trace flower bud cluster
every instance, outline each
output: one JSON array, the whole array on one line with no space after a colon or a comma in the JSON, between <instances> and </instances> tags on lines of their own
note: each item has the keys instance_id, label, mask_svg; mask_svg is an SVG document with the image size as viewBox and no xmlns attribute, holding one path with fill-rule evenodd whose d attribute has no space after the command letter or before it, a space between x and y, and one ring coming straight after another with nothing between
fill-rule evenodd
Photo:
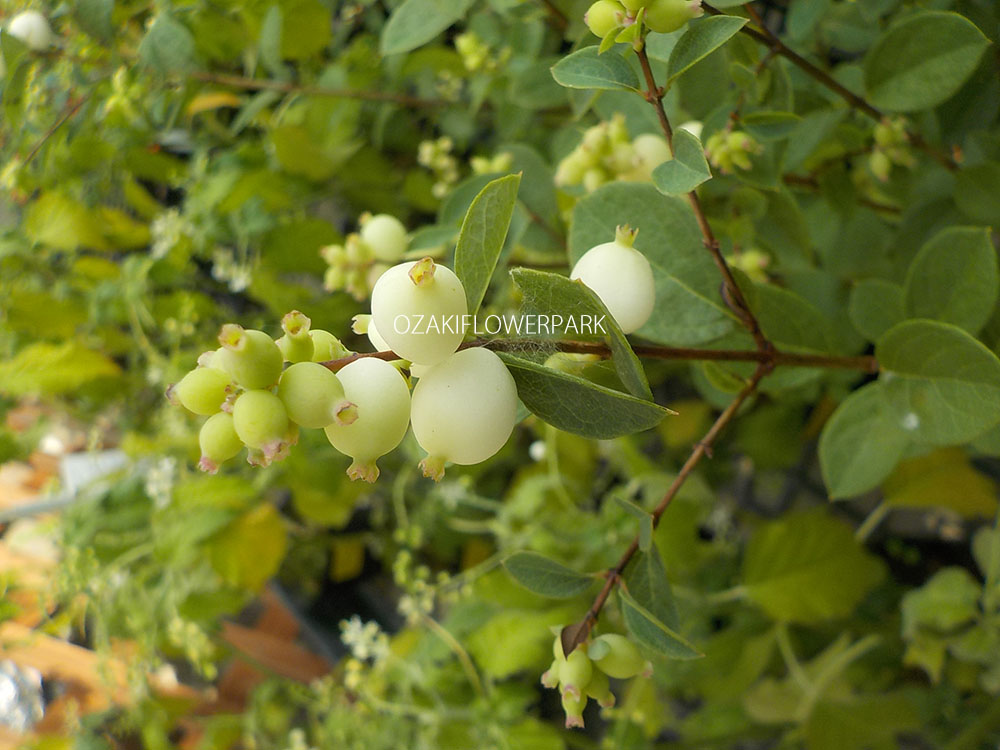
<instances>
[{"instance_id":1,"label":"flower bud cluster","mask_svg":"<svg viewBox=\"0 0 1000 750\"><path fill-rule=\"evenodd\" d=\"M651 134L642 134L632 141L626 128L624 115L618 113L609 121L603 122L586 130L580 144L559 163L555 177L556 184L561 187L582 185L587 192L592 192L602 185L615 180L650 181L653 169L671 158L668 145L662 137Z\"/></svg>"},{"instance_id":2,"label":"flower bud cluster","mask_svg":"<svg viewBox=\"0 0 1000 750\"><path fill-rule=\"evenodd\" d=\"M717 168L724 174L733 174L737 169L750 170L753 166L750 156L762 152L762 147L748 134L742 131L734 130L732 131L719 131L711 135L705 145L705 155L712 166Z\"/></svg>"}]
</instances>

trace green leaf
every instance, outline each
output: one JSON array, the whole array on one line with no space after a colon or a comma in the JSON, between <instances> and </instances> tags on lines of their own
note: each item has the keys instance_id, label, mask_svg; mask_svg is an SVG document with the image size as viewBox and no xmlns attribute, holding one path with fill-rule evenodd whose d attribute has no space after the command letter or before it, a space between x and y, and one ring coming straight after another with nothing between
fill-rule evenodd
<instances>
[{"instance_id":1,"label":"green leaf","mask_svg":"<svg viewBox=\"0 0 1000 750\"><path fill-rule=\"evenodd\" d=\"M911 320L898 324L880 338L876 346L876 357L882 370L880 386L900 425L916 441L937 445L958 444L971 440L1000 422L1000 360L981 343L964 331L949 324L924 320Z\"/></svg>"},{"instance_id":2,"label":"green leaf","mask_svg":"<svg viewBox=\"0 0 1000 750\"><path fill-rule=\"evenodd\" d=\"M96 39L102 42L110 41L113 36L112 15L114 0L75 0L73 11L74 17L82 29Z\"/></svg>"},{"instance_id":3,"label":"green leaf","mask_svg":"<svg viewBox=\"0 0 1000 750\"><path fill-rule=\"evenodd\" d=\"M958 567L946 567L939 571L920 588L907 592L901 601L902 629L904 637L912 637L920 627L924 627L939 631L949 630L971 621L978 616L978 602L981 592L981 586L966 569Z\"/></svg>"},{"instance_id":4,"label":"green leaf","mask_svg":"<svg viewBox=\"0 0 1000 750\"><path fill-rule=\"evenodd\" d=\"M622 56L614 52L599 54L598 47L590 46L579 50L563 58L551 68L553 78L561 85L568 88L613 90L622 89L638 91L639 82L635 72Z\"/></svg>"},{"instance_id":5,"label":"green leaf","mask_svg":"<svg viewBox=\"0 0 1000 750\"><path fill-rule=\"evenodd\" d=\"M973 23L955 12L923 11L910 15L883 34L867 54L864 64L864 84L870 101L877 107L896 112L909 112L934 107L954 95L976 68L990 42Z\"/></svg>"},{"instance_id":6,"label":"green leaf","mask_svg":"<svg viewBox=\"0 0 1000 750\"><path fill-rule=\"evenodd\" d=\"M82 247L98 250L108 250L109 246L101 231L101 227L94 212L75 200L59 192L45 192L29 208L24 220L24 231L32 241L60 250L70 251Z\"/></svg>"},{"instance_id":7,"label":"green leaf","mask_svg":"<svg viewBox=\"0 0 1000 750\"><path fill-rule=\"evenodd\" d=\"M861 600L883 577L884 571L880 560L863 549L855 539L852 528L827 514L824 509L790 514L779 520L763 524L754 534L747 547L743 567L743 586L749 599L757 604L775 620L806 624L849 615Z\"/></svg>"},{"instance_id":8,"label":"green leaf","mask_svg":"<svg viewBox=\"0 0 1000 750\"><path fill-rule=\"evenodd\" d=\"M525 609L506 609L499 612L480 627L471 632L464 641L479 667L496 679L508 678L518 672L541 669L552 657L552 635L550 628L574 616L575 612L567 611L564 607L540 611Z\"/></svg>"},{"instance_id":9,"label":"green leaf","mask_svg":"<svg viewBox=\"0 0 1000 750\"><path fill-rule=\"evenodd\" d=\"M286 59L301 60L311 57L322 51L329 43L332 37L333 20L330 10L317 0L282 0L280 11L281 56Z\"/></svg>"},{"instance_id":10,"label":"green leaf","mask_svg":"<svg viewBox=\"0 0 1000 750\"><path fill-rule=\"evenodd\" d=\"M278 571L288 546L288 540L284 522L275 507L269 503L262 503L234 520L207 544L212 565L223 579L232 585L258 590Z\"/></svg>"},{"instance_id":11,"label":"green leaf","mask_svg":"<svg viewBox=\"0 0 1000 750\"><path fill-rule=\"evenodd\" d=\"M678 613L669 581L658 548L653 544L648 550L641 550L635 554L624 572L623 576L628 592L635 601L667 626L674 628L678 627Z\"/></svg>"},{"instance_id":12,"label":"green leaf","mask_svg":"<svg viewBox=\"0 0 1000 750\"><path fill-rule=\"evenodd\" d=\"M848 303L848 313L851 321L857 331L870 341L875 342L889 329L906 319L904 291L900 285L880 279L866 279L857 283L851 290Z\"/></svg>"},{"instance_id":13,"label":"green leaf","mask_svg":"<svg viewBox=\"0 0 1000 750\"><path fill-rule=\"evenodd\" d=\"M167 13L160 13L153 22L139 46L139 58L146 64L162 73L186 72L192 69L195 63L195 40L190 30Z\"/></svg>"},{"instance_id":14,"label":"green leaf","mask_svg":"<svg viewBox=\"0 0 1000 750\"><path fill-rule=\"evenodd\" d=\"M656 291L656 306L650 320L636 333L643 338L671 346L694 346L714 340L734 330L737 321L720 296L718 272L704 246L702 236L689 204L684 198L663 196L652 184L616 182L604 186L578 201L573 211L569 237L570 260L575 263L590 247L613 240L617 225L627 224L639 230L634 246L645 255L652 265Z\"/></svg>"},{"instance_id":15,"label":"green leaf","mask_svg":"<svg viewBox=\"0 0 1000 750\"><path fill-rule=\"evenodd\" d=\"M396 8L383 28L380 41L380 52L384 55L398 54L412 50L425 44L463 17L474 0L407 0Z\"/></svg>"},{"instance_id":16,"label":"green leaf","mask_svg":"<svg viewBox=\"0 0 1000 750\"><path fill-rule=\"evenodd\" d=\"M17 396L32 394L56 394L69 393L98 378L118 376L122 369L113 361L104 355L86 348L78 342L70 341L59 345L40 342L30 344L11 358L0 363L0 393Z\"/></svg>"},{"instance_id":17,"label":"green leaf","mask_svg":"<svg viewBox=\"0 0 1000 750\"><path fill-rule=\"evenodd\" d=\"M653 519L651 514L635 503L620 495L614 495L614 500L627 512L639 521L639 540L638 542L640 551L644 553L649 551L653 544L652 536L653 528Z\"/></svg>"},{"instance_id":18,"label":"green leaf","mask_svg":"<svg viewBox=\"0 0 1000 750\"><path fill-rule=\"evenodd\" d=\"M997 511L997 485L990 477L974 468L964 448L952 446L940 449L902 461L882 485L883 502L888 506L927 509L945 508L965 518L992 518Z\"/></svg>"},{"instance_id":19,"label":"green leaf","mask_svg":"<svg viewBox=\"0 0 1000 750\"><path fill-rule=\"evenodd\" d=\"M533 552L517 552L504 559L503 565L514 579L525 588L537 594L552 598L570 598L582 593L593 583L594 578L579 573L544 556Z\"/></svg>"},{"instance_id":20,"label":"green leaf","mask_svg":"<svg viewBox=\"0 0 1000 750\"><path fill-rule=\"evenodd\" d=\"M486 185L473 201L467 212L461 228L455 253L455 272L465 288L469 314L473 315L478 311L490 283L506 237L516 202L521 175L517 174L496 179Z\"/></svg>"},{"instance_id":21,"label":"green leaf","mask_svg":"<svg viewBox=\"0 0 1000 750\"><path fill-rule=\"evenodd\" d=\"M988 229L952 227L937 234L922 247L910 265L905 284L905 305L909 317L934 319L953 324L973 334L979 331L989 318L997 301L998 287L998 272L996 255Z\"/></svg>"},{"instance_id":22,"label":"green leaf","mask_svg":"<svg viewBox=\"0 0 1000 750\"><path fill-rule=\"evenodd\" d=\"M772 111L760 111L747 114L740 118L746 130L759 141L779 140L792 134L802 122L802 117L792 112Z\"/></svg>"},{"instance_id":23,"label":"green leaf","mask_svg":"<svg viewBox=\"0 0 1000 750\"><path fill-rule=\"evenodd\" d=\"M794 292L769 284L755 284L749 302L764 333L771 341L788 349L816 352L835 352L837 348L837 337L830 320L811 303Z\"/></svg>"},{"instance_id":24,"label":"green leaf","mask_svg":"<svg viewBox=\"0 0 1000 750\"><path fill-rule=\"evenodd\" d=\"M546 422L565 431L591 438L608 439L646 430L656 426L671 411L654 403L632 396L512 355L499 353L516 381L519 398L530 411Z\"/></svg>"},{"instance_id":25,"label":"green leaf","mask_svg":"<svg viewBox=\"0 0 1000 750\"><path fill-rule=\"evenodd\" d=\"M700 658L704 655L686 639L669 627L641 605L623 589L619 589L619 598L626 627L639 644L672 659L685 660Z\"/></svg>"},{"instance_id":26,"label":"green leaf","mask_svg":"<svg viewBox=\"0 0 1000 750\"><path fill-rule=\"evenodd\" d=\"M875 487L888 476L901 458L909 442L907 434L901 429L895 416L885 403L877 383L870 383L848 396L838 407L824 427L819 441L819 456L823 478L832 499L856 496Z\"/></svg>"},{"instance_id":27,"label":"green leaf","mask_svg":"<svg viewBox=\"0 0 1000 750\"><path fill-rule=\"evenodd\" d=\"M747 19L733 16L720 15L709 16L697 21L691 22L672 50L668 61L667 82L668 86L683 73L724 44L737 33L747 23Z\"/></svg>"},{"instance_id":28,"label":"green leaf","mask_svg":"<svg viewBox=\"0 0 1000 750\"><path fill-rule=\"evenodd\" d=\"M995 227L1000 227L1000 207L996 198L1000 193L1000 162L992 161L985 163L962 168L957 174L954 195L955 203L964 214L974 221Z\"/></svg>"},{"instance_id":29,"label":"green leaf","mask_svg":"<svg viewBox=\"0 0 1000 750\"><path fill-rule=\"evenodd\" d=\"M653 182L660 191L667 195L677 195L689 193L712 176L702 145L695 136L683 129L677 129L673 135L674 158L667 161L656 167L652 174Z\"/></svg>"},{"instance_id":30,"label":"green leaf","mask_svg":"<svg viewBox=\"0 0 1000 750\"><path fill-rule=\"evenodd\" d=\"M611 350L613 362L617 373L629 392L640 398L652 401L652 394L642 366L621 329L597 295L582 283L557 274L524 268L516 268L511 271L511 277L522 293L524 310L535 315L547 315L551 319L557 316L564 318L566 323L577 321L576 325L569 326L563 325L558 336L581 340L595 339L605 341ZM599 320L606 335L594 335L579 331L579 322L584 315L589 315L594 321Z\"/></svg>"},{"instance_id":31,"label":"green leaf","mask_svg":"<svg viewBox=\"0 0 1000 750\"><path fill-rule=\"evenodd\" d=\"M984 528L979 529L974 535L972 542L972 553L982 575L988 584L996 584L1000 578L1000 528Z\"/></svg>"}]
</instances>

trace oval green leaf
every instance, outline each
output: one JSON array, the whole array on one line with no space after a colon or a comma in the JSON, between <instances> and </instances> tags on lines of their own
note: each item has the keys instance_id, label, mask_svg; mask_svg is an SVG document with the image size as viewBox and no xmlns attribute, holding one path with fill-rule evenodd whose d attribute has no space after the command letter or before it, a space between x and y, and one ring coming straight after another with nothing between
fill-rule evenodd
<instances>
[{"instance_id":1,"label":"oval green leaf","mask_svg":"<svg viewBox=\"0 0 1000 750\"><path fill-rule=\"evenodd\" d=\"M590 586L594 579L589 576L581 574L540 554L532 552L517 552L506 558L503 563L507 571L520 585L536 594L551 598L570 598L582 593Z\"/></svg>"},{"instance_id":2,"label":"oval green leaf","mask_svg":"<svg viewBox=\"0 0 1000 750\"><path fill-rule=\"evenodd\" d=\"M623 57L615 51L600 54L597 46L590 46L577 51L563 58L551 68L553 78L561 85L568 88L614 90L622 89L637 91L639 84L636 74Z\"/></svg>"}]
</instances>

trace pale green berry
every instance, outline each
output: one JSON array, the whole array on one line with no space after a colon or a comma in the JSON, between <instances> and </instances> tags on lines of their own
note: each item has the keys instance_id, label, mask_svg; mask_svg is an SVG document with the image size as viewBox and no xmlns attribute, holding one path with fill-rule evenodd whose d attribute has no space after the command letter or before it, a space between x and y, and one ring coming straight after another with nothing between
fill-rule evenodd
<instances>
[{"instance_id":1,"label":"pale green berry","mask_svg":"<svg viewBox=\"0 0 1000 750\"><path fill-rule=\"evenodd\" d=\"M386 214L363 216L360 234L361 238L373 251L375 259L388 263L398 262L408 248L409 241L405 227L396 217Z\"/></svg>"},{"instance_id":2,"label":"pale green berry","mask_svg":"<svg viewBox=\"0 0 1000 750\"><path fill-rule=\"evenodd\" d=\"M615 695L611 692L608 675L598 669L594 669L591 678L584 690L584 693L587 697L594 698L602 708L609 708L615 705Z\"/></svg>"},{"instance_id":3,"label":"pale green berry","mask_svg":"<svg viewBox=\"0 0 1000 750\"><path fill-rule=\"evenodd\" d=\"M374 349L379 352L390 351L389 345L381 335L373 321L370 321L367 329L367 336Z\"/></svg>"},{"instance_id":4,"label":"pale green berry","mask_svg":"<svg viewBox=\"0 0 1000 750\"><path fill-rule=\"evenodd\" d=\"M651 667L648 661L644 659L638 649L629 639L622 635L610 633L602 635L594 639L594 644L602 643L606 648L595 649L595 652L604 652L600 657L592 660L595 666L610 677L618 679L627 679L649 671Z\"/></svg>"},{"instance_id":5,"label":"pale green berry","mask_svg":"<svg viewBox=\"0 0 1000 750\"><path fill-rule=\"evenodd\" d=\"M649 0L620 0L621 3L630 15L634 16L640 9L648 4Z\"/></svg>"},{"instance_id":6,"label":"pale green berry","mask_svg":"<svg viewBox=\"0 0 1000 750\"><path fill-rule=\"evenodd\" d=\"M414 388L411 415L414 436L429 456L421 463L425 475L438 480L443 476L445 461L463 465L477 464L493 456L506 442L515 427L517 408L517 392L513 377L496 354L484 348L477 347L460 351L424 373Z\"/></svg>"},{"instance_id":7,"label":"pale green berry","mask_svg":"<svg viewBox=\"0 0 1000 750\"><path fill-rule=\"evenodd\" d=\"M464 337L464 326L467 307L465 291L461 282L451 270L435 263L430 257L418 261L399 264L386 271L375 284L371 298L372 319L379 333L391 350L404 359L421 364L436 364L455 352Z\"/></svg>"},{"instance_id":8,"label":"pale green berry","mask_svg":"<svg viewBox=\"0 0 1000 750\"><path fill-rule=\"evenodd\" d=\"M351 478L374 482L380 474L375 461L399 445L406 433L410 415L410 394L406 383L399 370L387 362L371 357L354 360L337 372L346 397L357 406L358 419L350 424L330 424L325 430L328 441L340 452L354 459L347 473Z\"/></svg>"},{"instance_id":9,"label":"pale green berry","mask_svg":"<svg viewBox=\"0 0 1000 750\"><path fill-rule=\"evenodd\" d=\"M242 449L244 445L235 431L233 415L223 412L219 412L210 417L202 426L199 435L199 442L201 453L199 468L203 471L213 474L217 472L220 464L236 456Z\"/></svg>"},{"instance_id":10,"label":"pale green berry","mask_svg":"<svg viewBox=\"0 0 1000 750\"><path fill-rule=\"evenodd\" d=\"M312 361L317 362L324 362L343 358L349 355L350 353L337 337L328 331L320 329L313 329L309 333L313 343L313 350Z\"/></svg>"},{"instance_id":11,"label":"pale green berry","mask_svg":"<svg viewBox=\"0 0 1000 750\"><path fill-rule=\"evenodd\" d=\"M311 320L299 311L291 311L282 318L282 327L284 334L276 342L285 360L295 363L300 362L308 362L312 360L314 349L312 338L310 334Z\"/></svg>"},{"instance_id":12,"label":"pale green berry","mask_svg":"<svg viewBox=\"0 0 1000 750\"><path fill-rule=\"evenodd\" d=\"M872 172L880 181L885 182L889 179L892 169L892 161L885 151L877 149L872 151L869 157L869 166Z\"/></svg>"},{"instance_id":13,"label":"pale green berry","mask_svg":"<svg viewBox=\"0 0 1000 750\"><path fill-rule=\"evenodd\" d=\"M564 694L568 692L574 695L585 695L584 689L590 681L593 673L593 665L586 652L585 647L581 645L574 649L560 666L559 676L562 689Z\"/></svg>"},{"instance_id":14,"label":"pale green berry","mask_svg":"<svg viewBox=\"0 0 1000 750\"><path fill-rule=\"evenodd\" d=\"M565 728L584 728L584 721L582 715L587 703L587 697L584 695L577 696L563 692L562 697L562 706L566 715L565 724Z\"/></svg>"},{"instance_id":15,"label":"pale green berry","mask_svg":"<svg viewBox=\"0 0 1000 750\"><path fill-rule=\"evenodd\" d=\"M585 172L583 179L583 185L588 192L592 192L597 189L610 180L610 176L602 169L598 167L589 169Z\"/></svg>"},{"instance_id":16,"label":"pale green berry","mask_svg":"<svg viewBox=\"0 0 1000 750\"><path fill-rule=\"evenodd\" d=\"M236 433L248 447L261 450L272 455L277 452L280 444L287 441L290 430L288 415L285 406L279 398L268 390L249 390L239 396L234 405L232 414Z\"/></svg>"},{"instance_id":17,"label":"pale green berry","mask_svg":"<svg viewBox=\"0 0 1000 750\"><path fill-rule=\"evenodd\" d=\"M542 674L541 678L541 682L544 687L552 689L556 688L559 683L559 677L560 667L563 660L557 656L553 661L547 671Z\"/></svg>"},{"instance_id":18,"label":"pale green berry","mask_svg":"<svg viewBox=\"0 0 1000 750\"><path fill-rule=\"evenodd\" d=\"M663 163L672 159L669 147L665 139L661 136L649 133L645 133L638 136L633 143L633 147L637 162L637 171L648 178L656 167Z\"/></svg>"},{"instance_id":19,"label":"pale green berry","mask_svg":"<svg viewBox=\"0 0 1000 750\"><path fill-rule=\"evenodd\" d=\"M346 398L341 382L333 372L321 364L310 362L301 362L290 365L282 374L279 382L277 395L285 406L289 419L300 426L307 428L323 428L333 423L349 424L357 420L357 407Z\"/></svg>"},{"instance_id":20,"label":"pale green berry","mask_svg":"<svg viewBox=\"0 0 1000 750\"><path fill-rule=\"evenodd\" d=\"M653 311L655 300L655 288L652 270L648 260L631 245L636 233L619 226L615 241L593 247L582 256L571 271L570 278L581 281L597 295L608 309L614 319L625 333L633 332L646 323Z\"/></svg>"},{"instance_id":21,"label":"pale green berry","mask_svg":"<svg viewBox=\"0 0 1000 750\"><path fill-rule=\"evenodd\" d=\"M41 51L51 47L55 37L45 16L37 11L28 10L20 13L13 17L9 23L6 30L10 35L19 39L30 49L36 51Z\"/></svg>"},{"instance_id":22,"label":"pale green berry","mask_svg":"<svg viewBox=\"0 0 1000 750\"><path fill-rule=\"evenodd\" d=\"M168 389L168 398L179 403L193 413L207 416L219 412L228 395L232 392L234 386L232 377L226 371L213 367L198 367L185 375L179 382Z\"/></svg>"},{"instance_id":23,"label":"pale green berry","mask_svg":"<svg viewBox=\"0 0 1000 750\"><path fill-rule=\"evenodd\" d=\"M603 39L608 34L616 28L624 24L625 10L621 3L611 0L598 0L589 7L584 16L584 22L593 34Z\"/></svg>"},{"instance_id":24,"label":"pale green berry","mask_svg":"<svg viewBox=\"0 0 1000 750\"><path fill-rule=\"evenodd\" d=\"M646 7L645 18L645 24L654 32L668 33L679 29L692 19L701 16L704 12L701 6L701 0L652 0Z\"/></svg>"},{"instance_id":25,"label":"pale green berry","mask_svg":"<svg viewBox=\"0 0 1000 750\"><path fill-rule=\"evenodd\" d=\"M269 335L260 330L248 330L236 324L225 324L218 337L223 349L218 351L213 359L213 364L227 371L240 386L249 390L268 388L276 383L281 373L284 361L281 351Z\"/></svg>"}]
</instances>

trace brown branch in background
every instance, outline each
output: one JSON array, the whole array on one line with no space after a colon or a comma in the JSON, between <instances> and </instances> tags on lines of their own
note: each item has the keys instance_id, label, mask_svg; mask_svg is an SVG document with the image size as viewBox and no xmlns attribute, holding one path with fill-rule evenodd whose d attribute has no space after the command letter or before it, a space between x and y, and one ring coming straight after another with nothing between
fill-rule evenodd
<instances>
[{"instance_id":1,"label":"brown branch in background","mask_svg":"<svg viewBox=\"0 0 1000 750\"><path fill-rule=\"evenodd\" d=\"M565 13L556 6L552 0L540 0L541 4L545 6L548 11L553 24L558 30L563 31L569 27L569 20Z\"/></svg>"},{"instance_id":2,"label":"brown branch in background","mask_svg":"<svg viewBox=\"0 0 1000 750\"><path fill-rule=\"evenodd\" d=\"M787 174L782 177L784 183L790 186L803 188L814 192L820 189L819 183L814 177L801 175ZM902 209L895 205L883 203L864 197L860 197L856 200L858 204L880 212L898 216L902 213Z\"/></svg>"},{"instance_id":3,"label":"brown branch in background","mask_svg":"<svg viewBox=\"0 0 1000 750\"><path fill-rule=\"evenodd\" d=\"M664 513L691 473L706 455L710 455L711 447L720 434L732 420L741 406L755 391L760 382L773 368L769 363L761 363L744 387L730 404L719 416L701 441L697 443L668 489L652 513L652 524L655 529ZM639 548L639 536L637 535L614 567L607 572L604 585L585 616L579 623L569 626L563 631L562 642L564 653L568 654L578 645L586 641L612 590L620 581L625 569Z\"/></svg>"},{"instance_id":4,"label":"brown branch in background","mask_svg":"<svg viewBox=\"0 0 1000 750\"><path fill-rule=\"evenodd\" d=\"M642 358L682 361L708 361L755 362L763 365L833 369L849 369L869 373L876 373L879 365L873 356L853 357L785 352L773 349L769 351L755 350L721 350L671 347L648 345L633 345L632 350ZM595 355L608 358L613 355L608 346L602 343L519 339L477 339L462 343L460 349L483 347L496 351L521 351L527 348L553 349L562 352ZM401 359L396 353L388 352L356 353L342 358L321 363L336 372L355 360L365 358L374 358L390 361Z\"/></svg>"},{"instance_id":5,"label":"brown branch in background","mask_svg":"<svg viewBox=\"0 0 1000 750\"><path fill-rule=\"evenodd\" d=\"M417 108L441 106L449 103L442 99L425 99L404 94L375 90L337 89L265 79L258 79L226 74L199 71L188 74L191 79L247 90L268 90L305 95L373 101L391 102L408 108Z\"/></svg>"},{"instance_id":6,"label":"brown branch in background","mask_svg":"<svg viewBox=\"0 0 1000 750\"><path fill-rule=\"evenodd\" d=\"M696 192L692 190L687 196L702 235L704 243L723 278L726 302L748 330L761 351L770 351L774 348L764 335L760 327L721 252L720 245L709 224ZM663 105L664 90L657 86L644 45L637 52L647 86L645 97L654 107L671 153L673 155L673 132Z\"/></svg>"},{"instance_id":7,"label":"brown branch in background","mask_svg":"<svg viewBox=\"0 0 1000 750\"><path fill-rule=\"evenodd\" d=\"M76 114L88 99L90 95L86 95L76 98L70 98L67 103L63 112L53 125L49 128L35 144L25 157L22 166L25 166L31 162L43 146L63 125Z\"/></svg>"},{"instance_id":8,"label":"brown branch in background","mask_svg":"<svg viewBox=\"0 0 1000 750\"><path fill-rule=\"evenodd\" d=\"M822 85L837 94L853 108L878 121L883 120L886 115L862 97L856 94L838 82L829 74L786 46L779 38L764 25L760 15L747 3L744 7L759 29L749 25L742 27L741 32L766 46L775 53L784 57L801 70ZM932 146L917 132L908 129L907 137L911 145L925 153L947 169L953 171L958 170L958 163L949 155ZM724 15L724 13L708 4L702 3L703 10L712 15Z\"/></svg>"}]
</instances>

